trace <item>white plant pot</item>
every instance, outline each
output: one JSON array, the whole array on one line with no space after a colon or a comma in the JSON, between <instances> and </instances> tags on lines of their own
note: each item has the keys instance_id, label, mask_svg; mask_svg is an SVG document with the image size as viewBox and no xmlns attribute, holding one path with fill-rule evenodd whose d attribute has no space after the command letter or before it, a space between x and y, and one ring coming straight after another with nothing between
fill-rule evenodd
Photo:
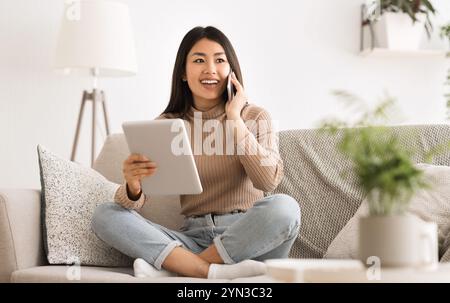
<instances>
[{"instance_id":1,"label":"white plant pot","mask_svg":"<svg viewBox=\"0 0 450 303\"><path fill-rule=\"evenodd\" d=\"M369 216L371 217L361 218L359 224L359 255L360 259L364 264L369 265L368 260L374 260L369 257L376 257L381 267L434 267L438 262L437 224L424 222L415 217L405 216Z\"/></svg>"},{"instance_id":2,"label":"white plant pot","mask_svg":"<svg viewBox=\"0 0 450 303\"><path fill-rule=\"evenodd\" d=\"M387 12L382 15L378 21L374 23L375 47L385 48L393 50L418 50L425 30L424 26L426 18L426 14L416 14L417 21L414 24L412 20L406 13L397 13Z\"/></svg>"}]
</instances>

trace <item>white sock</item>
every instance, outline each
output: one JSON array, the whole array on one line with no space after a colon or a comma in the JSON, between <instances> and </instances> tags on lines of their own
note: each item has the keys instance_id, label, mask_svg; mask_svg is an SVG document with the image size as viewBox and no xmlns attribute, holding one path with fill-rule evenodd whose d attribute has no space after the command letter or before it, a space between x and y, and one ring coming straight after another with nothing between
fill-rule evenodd
<instances>
[{"instance_id":1,"label":"white sock","mask_svg":"<svg viewBox=\"0 0 450 303\"><path fill-rule=\"evenodd\" d=\"M267 271L265 263L253 260L247 260L234 264L210 264L208 275L208 279L232 279L242 277L248 277L262 275L266 274Z\"/></svg>"},{"instance_id":2,"label":"white sock","mask_svg":"<svg viewBox=\"0 0 450 303\"><path fill-rule=\"evenodd\" d=\"M177 276L177 274L171 272L164 269L159 270L141 258L138 258L134 261L133 265L134 271L134 276L138 278L151 277L166 277Z\"/></svg>"}]
</instances>

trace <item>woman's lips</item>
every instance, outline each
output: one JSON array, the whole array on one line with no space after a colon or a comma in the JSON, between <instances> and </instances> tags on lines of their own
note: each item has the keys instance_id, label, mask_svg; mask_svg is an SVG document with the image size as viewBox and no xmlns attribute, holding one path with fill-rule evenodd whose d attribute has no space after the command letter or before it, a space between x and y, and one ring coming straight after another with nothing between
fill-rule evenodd
<instances>
[{"instance_id":1,"label":"woman's lips","mask_svg":"<svg viewBox=\"0 0 450 303\"><path fill-rule=\"evenodd\" d=\"M209 84L201 83L202 87L207 90L216 90L219 85L218 83L214 84Z\"/></svg>"}]
</instances>

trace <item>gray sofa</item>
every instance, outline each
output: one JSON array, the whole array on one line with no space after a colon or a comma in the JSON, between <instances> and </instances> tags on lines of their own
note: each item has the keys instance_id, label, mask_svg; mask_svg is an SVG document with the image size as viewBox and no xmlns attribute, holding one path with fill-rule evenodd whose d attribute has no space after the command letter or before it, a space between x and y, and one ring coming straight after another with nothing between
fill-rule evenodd
<instances>
[{"instance_id":1,"label":"gray sofa","mask_svg":"<svg viewBox=\"0 0 450 303\"><path fill-rule=\"evenodd\" d=\"M350 172L349 178L345 180L340 177L341 172L351 168L350 162L335 150L339 136L324 135L313 129L280 131L279 136L280 153L284 162L285 176L274 192L264 194L283 193L291 195L299 202L302 212L302 224L300 234L290 252L290 258L322 258L331 242L356 211L363 198L363 194L357 186L354 177ZM81 280L68 280L67 273L74 268L69 266L49 265L44 254L42 236L40 191L35 189L0 189L0 282L191 282L271 282L270 278L263 276L230 280L210 280L181 277L149 278L139 279L132 277L132 268L114 268L81 266ZM418 126L399 126L393 127L395 131L405 136L402 143L414 146L418 151L415 161L422 162L424 151L440 143L450 140L450 125L420 125ZM110 180L117 183L122 183L121 168L122 162L129 154L123 134L113 134L108 137L93 167ZM153 203L144 207L140 212L147 218L170 228L179 229L183 218L179 213L179 196L174 196L156 197ZM432 163L450 166L450 154L435 157Z\"/></svg>"}]
</instances>

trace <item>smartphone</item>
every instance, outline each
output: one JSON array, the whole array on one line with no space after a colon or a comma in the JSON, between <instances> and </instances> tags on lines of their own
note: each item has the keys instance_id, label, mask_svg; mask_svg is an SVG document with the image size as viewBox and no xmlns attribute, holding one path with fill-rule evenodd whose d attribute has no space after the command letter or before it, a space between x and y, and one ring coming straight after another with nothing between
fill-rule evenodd
<instances>
[{"instance_id":1,"label":"smartphone","mask_svg":"<svg viewBox=\"0 0 450 303\"><path fill-rule=\"evenodd\" d=\"M232 71L231 69L230 72L228 76L227 89L227 101L231 101L233 98L235 94L235 90L234 86L231 81L231 77Z\"/></svg>"}]
</instances>

